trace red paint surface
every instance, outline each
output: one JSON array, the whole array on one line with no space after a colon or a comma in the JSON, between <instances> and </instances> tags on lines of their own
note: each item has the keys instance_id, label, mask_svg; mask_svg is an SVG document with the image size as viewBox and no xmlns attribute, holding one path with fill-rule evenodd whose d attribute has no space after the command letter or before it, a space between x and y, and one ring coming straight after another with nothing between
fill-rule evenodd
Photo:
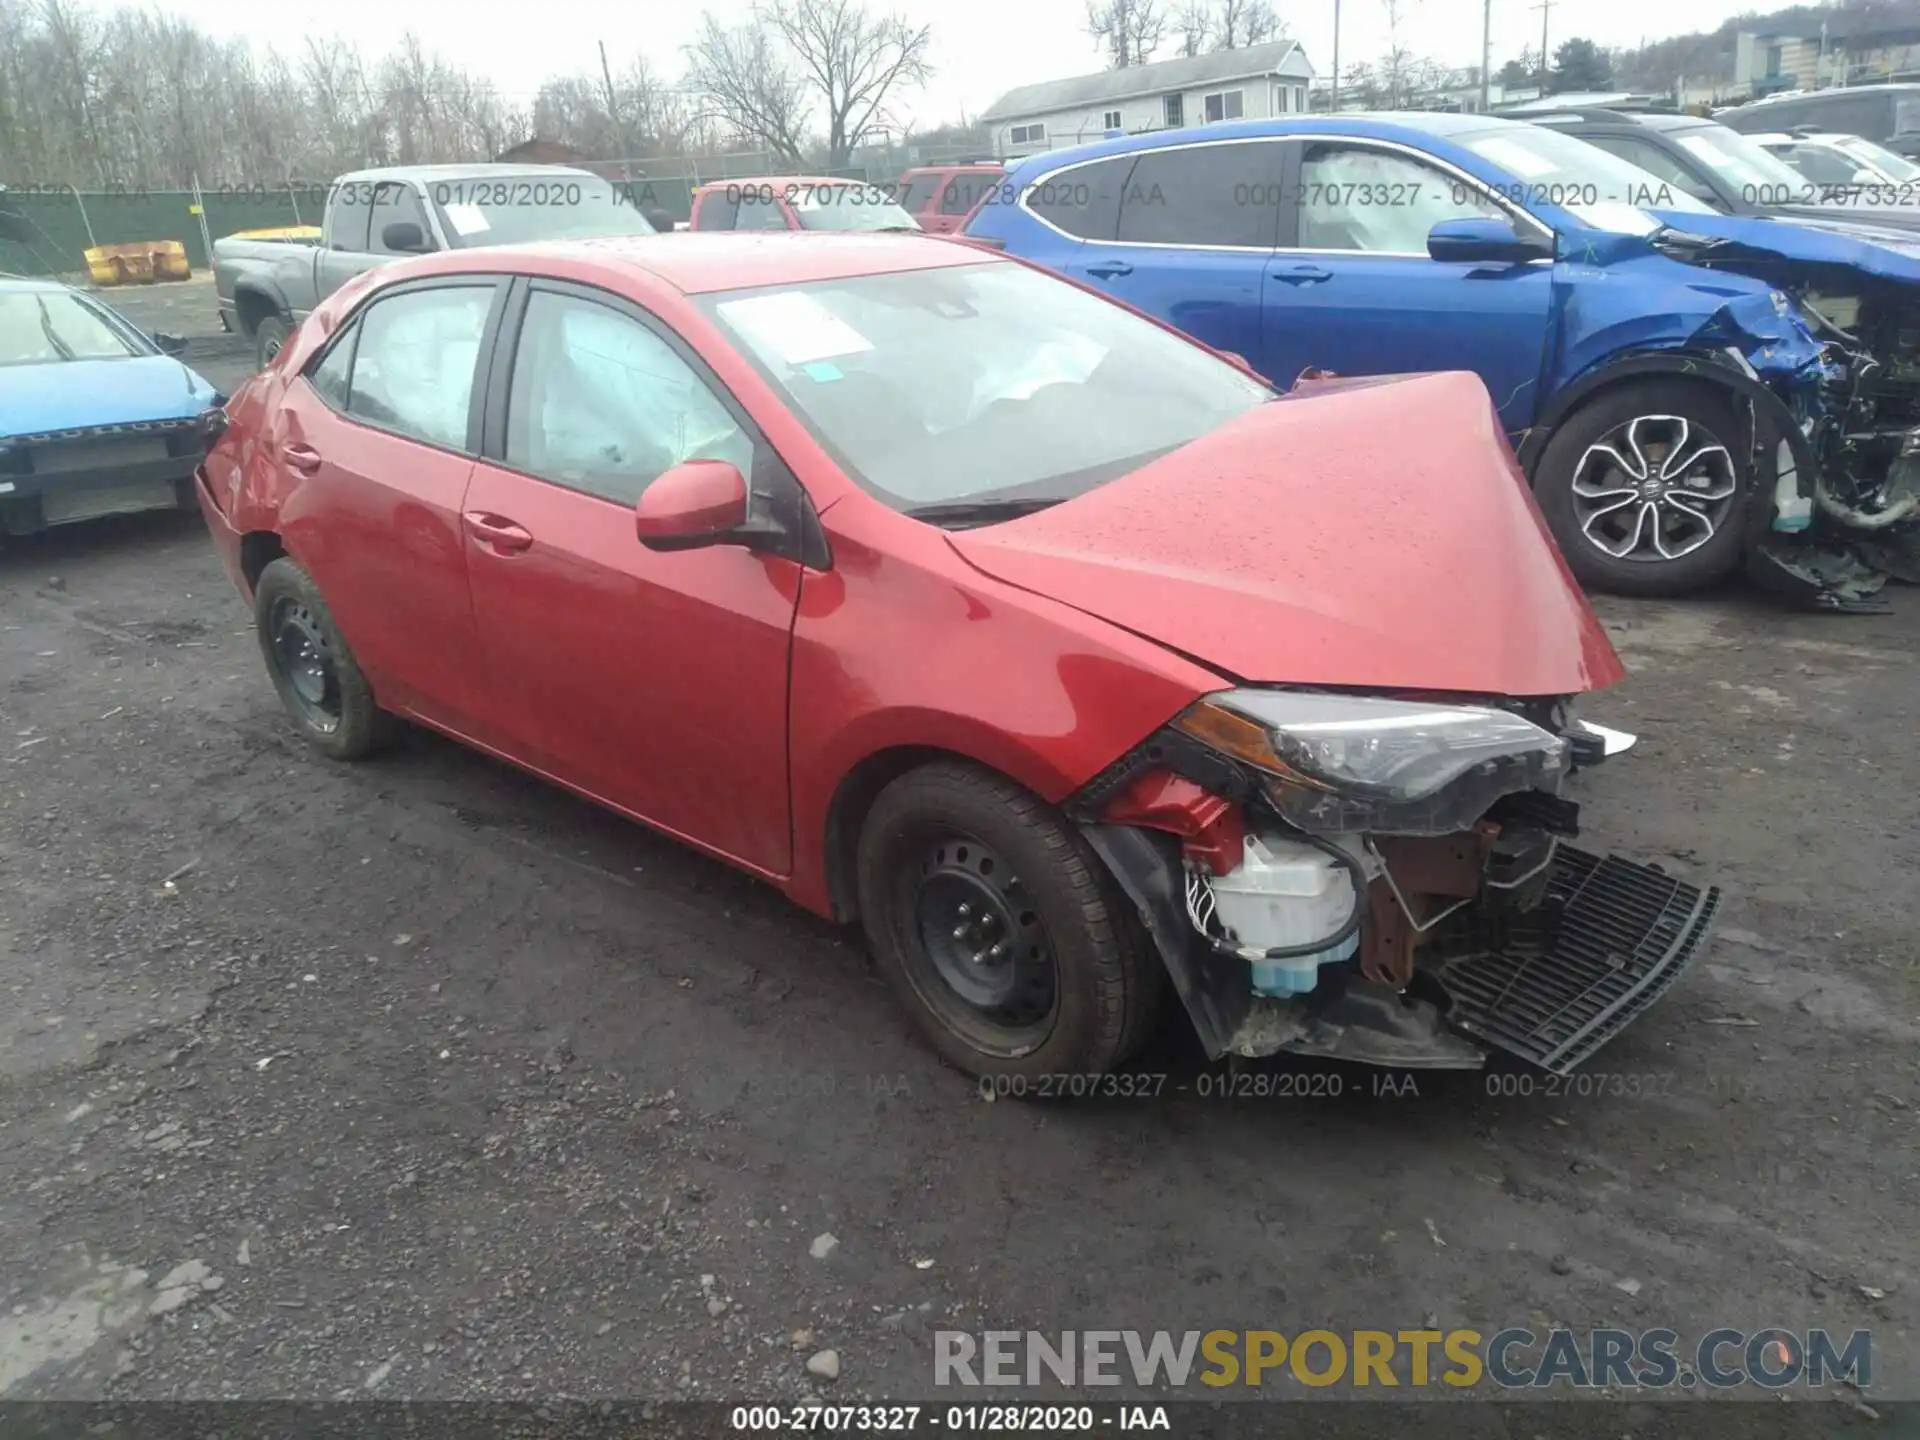
<instances>
[{"instance_id":1,"label":"red paint surface","mask_svg":"<svg viewBox=\"0 0 1920 1440\"><path fill-rule=\"evenodd\" d=\"M1536 696L1573 693L1615 683L1624 672L1517 471L1481 381L1451 373L1288 396L1073 502L1007 524L952 536L955 549L985 572L1151 637L1245 681Z\"/></svg>"},{"instance_id":2,"label":"red paint surface","mask_svg":"<svg viewBox=\"0 0 1920 1440\"><path fill-rule=\"evenodd\" d=\"M947 264L1004 263L975 248L912 237L686 235L460 253L399 262L327 300L270 368L235 395L230 428L206 461L202 511L235 578L243 535L270 532L314 575L383 702L777 882L802 905L829 911L828 815L849 776L923 750L965 755L1058 802L1203 694L1243 677L1280 682L1536 694L1586 690L1618 678L1619 664L1553 549L1472 377L1442 376L1281 400L1115 484L1023 521L953 535L887 510L855 487L684 292ZM701 352L811 496L833 555L825 571L732 547L656 553L637 541L634 510L373 430L327 410L298 372L357 300L391 282L460 271L546 274L599 286L645 306ZM1228 838L1215 818L1162 794L1151 808L1211 850ZM285 445L310 446L322 463L309 475L284 460Z\"/></svg>"}]
</instances>

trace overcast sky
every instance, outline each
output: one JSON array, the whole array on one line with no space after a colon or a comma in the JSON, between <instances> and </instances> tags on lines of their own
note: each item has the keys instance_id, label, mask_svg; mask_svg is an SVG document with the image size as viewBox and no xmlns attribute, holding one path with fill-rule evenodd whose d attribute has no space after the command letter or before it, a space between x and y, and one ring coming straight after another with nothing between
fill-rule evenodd
<instances>
[{"instance_id":1,"label":"overcast sky","mask_svg":"<svg viewBox=\"0 0 1920 1440\"><path fill-rule=\"evenodd\" d=\"M276 0L270 5L235 6L230 0L159 0L162 8L189 16L212 33L240 33L295 49L286 37L337 35L369 52L384 52L409 25L446 58L494 79L501 89L525 100L549 74L598 68L596 41L604 40L616 66L635 51L647 54L665 73L677 76L701 7L699 0L648 0L618 5L599 0L538 0L532 4L475 5L444 0ZM978 112L1014 85L1098 71L1102 59L1085 32L1085 0L896 0L904 15L933 27L936 73L924 91L902 99L902 116L924 127ZM1630 45L1685 30L1712 29L1734 13L1755 8L1750 0L1555 0L1549 22L1549 46L1577 34L1607 46ZM1482 0L1402 0L1402 28L1414 53L1459 66L1478 63L1482 20ZM1274 0L1275 8L1322 75L1330 69L1335 0ZM1377 57L1388 45L1382 0L1340 0L1342 64ZM1539 41L1541 16L1536 0L1493 0L1492 51L1495 67ZM751 0L713 0L721 15L745 15Z\"/></svg>"}]
</instances>

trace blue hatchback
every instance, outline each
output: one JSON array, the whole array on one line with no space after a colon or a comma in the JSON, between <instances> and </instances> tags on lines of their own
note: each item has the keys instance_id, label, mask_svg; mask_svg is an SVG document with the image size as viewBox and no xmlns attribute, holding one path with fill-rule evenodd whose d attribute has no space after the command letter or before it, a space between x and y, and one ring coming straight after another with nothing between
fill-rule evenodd
<instances>
[{"instance_id":1,"label":"blue hatchback","mask_svg":"<svg viewBox=\"0 0 1920 1440\"><path fill-rule=\"evenodd\" d=\"M21 534L72 521L149 509L196 507L191 486L222 400L214 386L175 357L186 343L173 336L148 336L94 298L55 281L0 277L0 534Z\"/></svg>"},{"instance_id":2,"label":"blue hatchback","mask_svg":"<svg viewBox=\"0 0 1920 1440\"><path fill-rule=\"evenodd\" d=\"M1899 460L1920 414L1884 405L1867 418L1856 407L1858 370L1875 362L1804 305L1793 280L1838 273L1915 296L1920 254L1889 251L1836 230L1726 217L1591 145L1537 127L1482 116L1408 115L1251 121L1132 136L1023 160L970 219L965 234L1089 284L1242 359L1282 388L1310 368L1353 375L1468 369L1481 375L1569 563L1588 584L1639 594L1677 594L1716 580L1743 564L1824 604L1844 604L1870 588L1862 566L1814 547L1815 510L1885 516L1915 484ZM1861 423L1877 429L1863 449Z\"/></svg>"}]
</instances>

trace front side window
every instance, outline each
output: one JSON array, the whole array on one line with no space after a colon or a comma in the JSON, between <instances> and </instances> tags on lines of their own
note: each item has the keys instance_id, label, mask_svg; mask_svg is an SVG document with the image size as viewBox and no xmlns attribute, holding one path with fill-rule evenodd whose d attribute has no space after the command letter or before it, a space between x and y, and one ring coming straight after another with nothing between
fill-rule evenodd
<instances>
[{"instance_id":1,"label":"front side window","mask_svg":"<svg viewBox=\"0 0 1920 1440\"><path fill-rule=\"evenodd\" d=\"M64 290L0 290L0 366L127 358L151 353L134 335L78 295Z\"/></svg>"},{"instance_id":2,"label":"front side window","mask_svg":"<svg viewBox=\"0 0 1920 1440\"><path fill-rule=\"evenodd\" d=\"M649 481L673 466L690 459L724 459L751 476L754 444L698 374L657 334L628 315L590 300L538 290L530 296L514 362L508 406L505 460L514 469L623 505L633 505Z\"/></svg>"},{"instance_id":3,"label":"front side window","mask_svg":"<svg viewBox=\"0 0 1920 1440\"><path fill-rule=\"evenodd\" d=\"M1855 184L1864 175L1869 184L1880 179L1863 162L1851 158L1835 146L1824 144L1803 143L1779 147L1767 147L1807 179L1822 187L1843 187Z\"/></svg>"},{"instance_id":4,"label":"front side window","mask_svg":"<svg viewBox=\"0 0 1920 1440\"><path fill-rule=\"evenodd\" d=\"M884 503L901 510L986 500L1067 499L1135 469L1274 397L1270 389L1202 347L1052 276L1004 261L988 262L716 294L701 301L854 480Z\"/></svg>"},{"instance_id":5,"label":"front side window","mask_svg":"<svg viewBox=\"0 0 1920 1440\"><path fill-rule=\"evenodd\" d=\"M444 286L406 291L376 300L358 322L359 336L353 353L346 409L350 415L387 430L451 449L466 450L476 361L496 287L487 285Z\"/></svg>"},{"instance_id":6,"label":"front side window","mask_svg":"<svg viewBox=\"0 0 1920 1440\"><path fill-rule=\"evenodd\" d=\"M1830 143L1846 155L1879 172L1892 182L1905 183L1920 179L1920 166L1890 150L1869 140L1853 135L1833 137Z\"/></svg>"},{"instance_id":7,"label":"front side window","mask_svg":"<svg viewBox=\"0 0 1920 1440\"><path fill-rule=\"evenodd\" d=\"M1693 213L1712 213L1712 206L1585 141L1536 125L1505 123L1486 130L1452 137L1501 172L1494 185L1524 208L1554 203L1595 229L1618 233L1650 235L1664 223L1641 207L1656 203L1658 208Z\"/></svg>"},{"instance_id":8,"label":"front side window","mask_svg":"<svg viewBox=\"0 0 1920 1440\"><path fill-rule=\"evenodd\" d=\"M1428 233L1443 220L1479 217L1505 218L1501 210L1477 190L1428 165L1401 154L1360 147L1323 144L1310 147L1302 163L1299 187L1299 246L1311 249L1425 256Z\"/></svg>"},{"instance_id":9,"label":"front side window","mask_svg":"<svg viewBox=\"0 0 1920 1440\"><path fill-rule=\"evenodd\" d=\"M1652 142L1638 138L1606 135L1585 137L1587 143L1640 169L1667 189L1648 193L1648 201L1664 201L1666 194L1675 191L1693 196L1711 205L1716 204L1710 186L1678 160Z\"/></svg>"},{"instance_id":10,"label":"front side window","mask_svg":"<svg viewBox=\"0 0 1920 1440\"><path fill-rule=\"evenodd\" d=\"M418 248L432 248L434 244L423 205L411 185L394 182L385 182L376 187L371 208L370 248L374 253L391 254L417 253ZM409 224L418 231L420 247L409 248L389 244L386 237L387 227L396 224Z\"/></svg>"},{"instance_id":11,"label":"front side window","mask_svg":"<svg viewBox=\"0 0 1920 1440\"><path fill-rule=\"evenodd\" d=\"M1808 180L1748 136L1719 126L1706 126L1699 129L1674 133L1675 143L1747 203L1776 204L1816 200Z\"/></svg>"},{"instance_id":12,"label":"front side window","mask_svg":"<svg viewBox=\"0 0 1920 1440\"><path fill-rule=\"evenodd\" d=\"M1272 249L1276 242L1279 202L1276 163L1277 141L1259 141L1177 147L1141 153L1128 182L1121 207L1117 237L1123 243L1150 243Z\"/></svg>"}]
</instances>

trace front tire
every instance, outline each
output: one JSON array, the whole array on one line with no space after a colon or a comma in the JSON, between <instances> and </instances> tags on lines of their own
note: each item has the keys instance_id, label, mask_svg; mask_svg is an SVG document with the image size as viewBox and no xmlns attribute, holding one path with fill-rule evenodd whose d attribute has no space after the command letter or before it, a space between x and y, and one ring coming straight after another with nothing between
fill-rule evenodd
<instances>
[{"instance_id":1,"label":"front tire","mask_svg":"<svg viewBox=\"0 0 1920 1440\"><path fill-rule=\"evenodd\" d=\"M255 340L257 369L265 370L284 346L291 333L291 325L285 317L275 313L264 317L257 323L254 335Z\"/></svg>"},{"instance_id":2,"label":"front tire","mask_svg":"<svg viewBox=\"0 0 1920 1440\"><path fill-rule=\"evenodd\" d=\"M293 559L283 557L265 567L255 590L256 631L268 671L285 707L306 740L331 758L356 761L390 741L396 722L377 707L370 686L338 628L315 582Z\"/></svg>"},{"instance_id":3,"label":"front tire","mask_svg":"<svg viewBox=\"0 0 1920 1440\"><path fill-rule=\"evenodd\" d=\"M938 1053L957 1068L977 1077L1098 1076L1123 1063L1149 1038L1166 988L1164 970L1138 920L1083 840L1055 810L1002 776L958 761L931 764L894 780L877 798L860 833L857 862L860 911L873 954L899 999Z\"/></svg>"},{"instance_id":4,"label":"front tire","mask_svg":"<svg viewBox=\"0 0 1920 1440\"><path fill-rule=\"evenodd\" d=\"M1535 467L1534 486L1539 505L1573 573L1589 588L1639 596L1678 596L1722 580L1740 566L1752 474L1740 451L1739 427L1730 405L1714 391L1694 383L1654 381L1625 385L1605 393L1578 410L1556 430Z\"/></svg>"}]
</instances>

